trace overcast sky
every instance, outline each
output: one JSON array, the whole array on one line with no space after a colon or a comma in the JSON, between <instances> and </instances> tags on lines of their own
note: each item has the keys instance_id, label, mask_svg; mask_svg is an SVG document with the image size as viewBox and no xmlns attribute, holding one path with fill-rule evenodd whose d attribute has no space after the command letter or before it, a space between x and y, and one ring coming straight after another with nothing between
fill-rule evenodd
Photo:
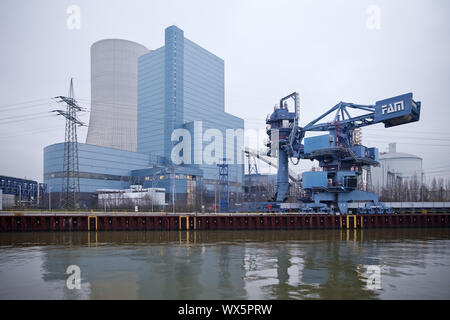
<instances>
[{"instance_id":1,"label":"overcast sky","mask_svg":"<svg viewBox=\"0 0 450 320\"><path fill-rule=\"evenodd\" d=\"M363 130L363 144L385 151L389 142L397 142L397 151L415 154L423 158L426 175L450 176L450 36L450 1L366 1L360 0L330 1L263 1L259 0L217 1L208 0L188 1L121 1L1 0L0 5L0 174L42 180L43 147L64 140L64 120L48 113L57 106L49 98L67 94L70 76L75 80L75 95L82 105L90 108L90 47L93 42L106 38L120 38L138 42L153 50L164 45L164 28L174 24L184 30L185 36L225 60L226 111L245 119L247 128L264 128L266 117L280 98L297 90L301 97L301 124L305 124L323 113L340 101L367 104L412 91L415 99L423 102L420 122L386 129L380 124ZM77 5L80 9L80 29L69 29L67 7ZM84 143L87 129L79 130L79 141ZM81 118L87 122L90 116L87 112ZM304 163L305 169L312 164Z\"/></svg>"}]
</instances>

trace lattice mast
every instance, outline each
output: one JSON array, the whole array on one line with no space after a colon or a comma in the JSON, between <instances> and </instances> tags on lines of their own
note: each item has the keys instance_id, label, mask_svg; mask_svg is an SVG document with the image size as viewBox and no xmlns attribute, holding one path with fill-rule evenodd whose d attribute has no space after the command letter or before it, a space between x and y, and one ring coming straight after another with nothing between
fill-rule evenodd
<instances>
[{"instance_id":1,"label":"lattice mast","mask_svg":"<svg viewBox=\"0 0 450 320\"><path fill-rule=\"evenodd\" d=\"M248 161L248 191L247 195L248 201L261 201L262 194L260 176L258 170L257 161L255 156L249 153L246 153L246 154Z\"/></svg>"},{"instance_id":2,"label":"lattice mast","mask_svg":"<svg viewBox=\"0 0 450 320\"><path fill-rule=\"evenodd\" d=\"M229 192L228 165L225 158L224 158L222 163L217 165L219 168L219 212L229 212Z\"/></svg>"},{"instance_id":3,"label":"lattice mast","mask_svg":"<svg viewBox=\"0 0 450 320\"><path fill-rule=\"evenodd\" d=\"M69 93L67 97L63 96L54 97L58 103L66 103L66 110L52 110L58 114L66 118L65 131L64 156L63 162L62 185L60 203L60 207L66 209L73 209L77 207L77 196L80 191L79 174L78 149L77 134L77 126L82 126L86 125L77 118L77 112L86 111L80 107L74 97L73 80L71 78L70 83Z\"/></svg>"}]
</instances>

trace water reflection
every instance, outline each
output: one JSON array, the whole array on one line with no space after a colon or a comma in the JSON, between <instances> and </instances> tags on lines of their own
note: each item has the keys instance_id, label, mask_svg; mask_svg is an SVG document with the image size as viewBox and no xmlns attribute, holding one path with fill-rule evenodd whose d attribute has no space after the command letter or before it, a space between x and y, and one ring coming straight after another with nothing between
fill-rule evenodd
<instances>
[{"instance_id":1,"label":"water reflection","mask_svg":"<svg viewBox=\"0 0 450 320\"><path fill-rule=\"evenodd\" d=\"M116 232L6 233L0 234L0 298L87 299L308 299L313 298L338 299L417 298L450 299L450 282L447 275L450 265L449 229L377 229L370 230L247 231L186 231ZM363 267L368 265L376 265L381 267L382 290L367 290ZM74 264L80 266L82 278L82 290L70 290L66 288L66 267Z\"/></svg>"}]
</instances>

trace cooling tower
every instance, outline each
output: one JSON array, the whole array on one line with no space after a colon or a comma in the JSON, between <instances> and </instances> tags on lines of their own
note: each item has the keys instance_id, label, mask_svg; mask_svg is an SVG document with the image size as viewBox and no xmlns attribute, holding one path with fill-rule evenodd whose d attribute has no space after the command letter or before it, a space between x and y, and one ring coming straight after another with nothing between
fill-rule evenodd
<instances>
[{"instance_id":1,"label":"cooling tower","mask_svg":"<svg viewBox=\"0 0 450 320\"><path fill-rule=\"evenodd\" d=\"M113 148L130 151L136 151L137 147L137 73L138 57L150 51L147 48L137 43L125 40L115 39L106 39L94 43L91 47L91 109L88 132L86 142L88 144Z\"/></svg>"}]
</instances>

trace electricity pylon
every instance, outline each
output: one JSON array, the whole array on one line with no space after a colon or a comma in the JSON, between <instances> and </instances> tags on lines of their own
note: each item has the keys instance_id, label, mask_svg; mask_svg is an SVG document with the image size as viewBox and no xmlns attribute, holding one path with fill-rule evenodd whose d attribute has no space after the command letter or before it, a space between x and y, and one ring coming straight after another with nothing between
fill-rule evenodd
<instances>
[{"instance_id":1,"label":"electricity pylon","mask_svg":"<svg viewBox=\"0 0 450 320\"><path fill-rule=\"evenodd\" d=\"M73 83L73 79L71 79L68 97L62 96L55 97L57 102L66 104L66 110L54 110L52 111L66 118L65 131L64 153L62 177L62 185L60 201L60 207L64 209L73 209L77 207L77 196L80 191L79 174L78 153L77 130L77 126L84 126L84 123L77 119L77 112L85 111L83 108L79 107L74 97Z\"/></svg>"}]
</instances>

